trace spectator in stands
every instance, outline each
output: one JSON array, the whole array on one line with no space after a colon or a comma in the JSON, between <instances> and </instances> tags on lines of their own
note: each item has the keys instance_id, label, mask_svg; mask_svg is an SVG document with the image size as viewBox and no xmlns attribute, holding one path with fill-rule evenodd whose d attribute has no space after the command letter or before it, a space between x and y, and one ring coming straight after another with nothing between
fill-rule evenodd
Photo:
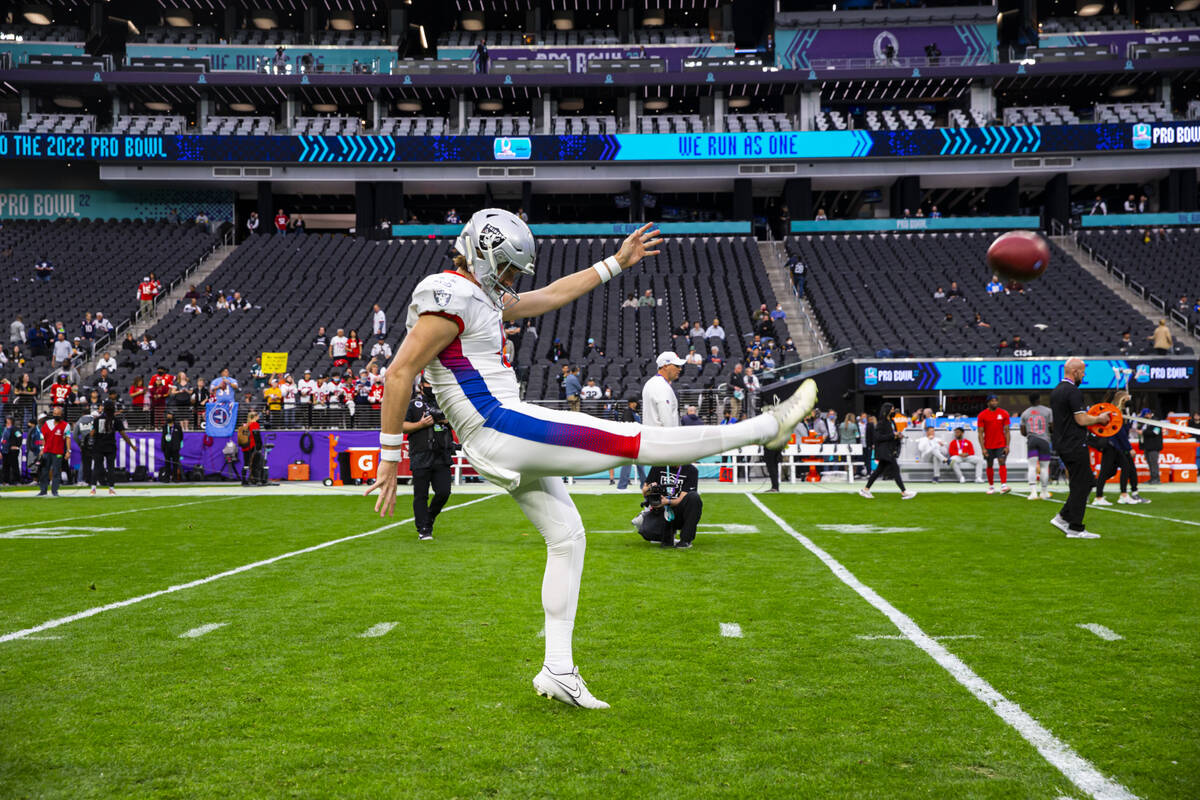
<instances>
[{"instance_id":1,"label":"spectator in stands","mask_svg":"<svg viewBox=\"0 0 1200 800\"><path fill-rule=\"evenodd\" d=\"M704 361L704 357L698 352L694 346L690 346L688 354L685 357L685 361L688 366L692 366L703 367Z\"/></svg>"},{"instance_id":2,"label":"spectator in stands","mask_svg":"<svg viewBox=\"0 0 1200 800\"><path fill-rule=\"evenodd\" d=\"M214 379L211 384L210 389L212 395L218 402L233 402L236 398L236 394L240 387L236 379L232 378L228 367L224 367L220 371L218 378Z\"/></svg>"},{"instance_id":3,"label":"spectator in stands","mask_svg":"<svg viewBox=\"0 0 1200 800\"><path fill-rule=\"evenodd\" d=\"M390 361L393 353L392 348L386 342L384 336L380 334L370 350L370 356L372 360Z\"/></svg>"},{"instance_id":4,"label":"spectator in stands","mask_svg":"<svg viewBox=\"0 0 1200 800\"><path fill-rule=\"evenodd\" d=\"M95 324L93 316L91 312L86 312L84 318L80 324L80 337L89 342L95 338Z\"/></svg>"},{"instance_id":5,"label":"spectator in stands","mask_svg":"<svg viewBox=\"0 0 1200 800\"><path fill-rule=\"evenodd\" d=\"M15 418L23 421L22 424L29 425L36 421L36 413L37 399L40 390L37 383L33 382L29 373L23 373L15 386L14 393L16 409Z\"/></svg>"},{"instance_id":6,"label":"spectator in stands","mask_svg":"<svg viewBox=\"0 0 1200 800\"><path fill-rule=\"evenodd\" d=\"M752 313L752 321L757 324L764 320L768 320L771 319L771 315L765 303L760 305L760 308Z\"/></svg>"},{"instance_id":7,"label":"spectator in stands","mask_svg":"<svg viewBox=\"0 0 1200 800\"><path fill-rule=\"evenodd\" d=\"M791 254L786 265L791 275L797 296L804 297L805 281L807 268L804 262L795 254Z\"/></svg>"},{"instance_id":8,"label":"spectator in stands","mask_svg":"<svg viewBox=\"0 0 1200 800\"><path fill-rule=\"evenodd\" d=\"M686 320L682 322L672 330L672 335L675 337L679 337L686 338L690 329Z\"/></svg>"},{"instance_id":9,"label":"spectator in stands","mask_svg":"<svg viewBox=\"0 0 1200 800\"><path fill-rule=\"evenodd\" d=\"M148 391L143 376L136 376L128 390L131 408L136 411L142 411L144 407L148 402Z\"/></svg>"},{"instance_id":10,"label":"spectator in stands","mask_svg":"<svg viewBox=\"0 0 1200 800\"><path fill-rule=\"evenodd\" d=\"M935 42L926 45L924 49L927 59L928 64L931 66L937 66L939 65L942 54L937 44Z\"/></svg>"},{"instance_id":11,"label":"spectator in stands","mask_svg":"<svg viewBox=\"0 0 1200 800\"><path fill-rule=\"evenodd\" d=\"M259 217L256 211L252 211L246 222L246 227L251 235L257 233L260 225Z\"/></svg>"},{"instance_id":12,"label":"spectator in stands","mask_svg":"<svg viewBox=\"0 0 1200 800\"><path fill-rule=\"evenodd\" d=\"M10 330L9 341L11 345L21 345L27 342L26 328L21 315L17 315L10 325Z\"/></svg>"},{"instance_id":13,"label":"spectator in stands","mask_svg":"<svg viewBox=\"0 0 1200 800\"><path fill-rule=\"evenodd\" d=\"M987 294L990 296L994 296L998 295L1004 291L1004 286L1002 282L1000 282L997 276L993 275L991 280L986 287Z\"/></svg>"},{"instance_id":14,"label":"spectator in stands","mask_svg":"<svg viewBox=\"0 0 1200 800\"><path fill-rule=\"evenodd\" d=\"M112 333L114 329L113 323L104 317L103 313L98 311L95 315L95 325L96 335L98 336Z\"/></svg>"},{"instance_id":15,"label":"spectator in stands","mask_svg":"<svg viewBox=\"0 0 1200 800\"><path fill-rule=\"evenodd\" d=\"M451 207L446 214L444 220L445 223L455 225L461 224L461 220L455 208Z\"/></svg>"},{"instance_id":16,"label":"spectator in stands","mask_svg":"<svg viewBox=\"0 0 1200 800\"><path fill-rule=\"evenodd\" d=\"M168 223L178 225L180 220L179 212L177 208L171 208L166 215L166 220Z\"/></svg>"},{"instance_id":17,"label":"spectator in stands","mask_svg":"<svg viewBox=\"0 0 1200 800\"><path fill-rule=\"evenodd\" d=\"M1143 194L1139 198L1137 202L1137 213L1141 214L1145 213L1149 210L1148 205L1148 200L1147 196Z\"/></svg>"},{"instance_id":18,"label":"spectator in stands","mask_svg":"<svg viewBox=\"0 0 1200 800\"><path fill-rule=\"evenodd\" d=\"M722 347L725 341L726 335L724 330L720 324L719 318L714 318L711 325L705 330L704 337L711 347L716 339Z\"/></svg>"},{"instance_id":19,"label":"spectator in stands","mask_svg":"<svg viewBox=\"0 0 1200 800\"><path fill-rule=\"evenodd\" d=\"M582 387L580 396L583 401L597 401L601 399L602 395L602 390L596 383L594 378L589 377L585 385Z\"/></svg>"},{"instance_id":20,"label":"spectator in stands","mask_svg":"<svg viewBox=\"0 0 1200 800\"><path fill-rule=\"evenodd\" d=\"M139 340L138 345L139 349L144 352L155 352L158 348L157 341L151 338L150 337L148 332L143 334L141 340Z\"/></svg>"},{"instance_id":21,"label":"spectator in stands","mask_svg":"<svg viewBox=\"0 0 1200 800\"><path fill-rule=\"evenodd\" d=\"M657 304L655 298L651 289L646 289L642 296L638 300L638 307L653 307Z\"/></svg>"},{"instance_id":22,"label":"spectator in stands","mask_svg":"<svg viewBox=\"0 0 1200 800\"><path fill-rule=\"evenodd\" d=\"M635 294L631 293L627 295L626 300L622 303L621 308L638 308L638 301Z\"/></svg>"},{"instance_id":23,"label":"spectator in stands","mask_svg":"<svg viewBox=\"0 0 1200 800\"><path fill-rule=\"evenodd\" d=\"M923 209L920 207L918 207L915 214L915 218L924 218L925 215Z\"/></svg>"},{"instance_id":24,"label":"spectator in stands","mask_svg":"<svg viewBox=\"0 0 1200 800\"><path fill-rule=\"evenodd\" d=\"M815 217L814 216L815 221L827 221L828 219L824 208L818 208Z\"/></svg>"},{"instance_id":25,"label":"spectator in stands","mask_svg":"<svg viewBox=\"0 0 1200 800\"><path fill-rule=\"evenodd\" d=\"M704 338L705 332L699 321L694 321L688 332L688 336L693 339L700 338L700 339Z\"/></svg>"},{"instance_id":26,"label":"spectator in stands","mask_svg":"<svg viewBox=\"0 0 1200 800\"><path fill-rule=\"evenodd\" d=\"M555 338L547 352L547 359L554 362L567 358L567 351L560 339Z\"/></svg>"},{"instance_id":27,"label":"spectator in stands","mask_svg":"<svg viewBox=\"0 0 1200 800\"><path fill-rule=\"evenodd\" d=\"M301 214L297 213L292 215L290 225L293 232L297 234L304 234L306 231L306 223Z\"/></svg>"},{"instance_id":28,"label":"spectator in stands","mask_svg":"<svg viewBox=\"0 0 1200 800\"><path fill-rule=\"evenodd\" d=\"M779 218L779 233L778 237L781 241L790 234L791 215L789 207L785 204L780 207Z\"/></svg>"},{"instance_id":29,"label":"spectator in stands","mask_svg":"<svg viewBox=\"0 0 1200 800\"><path fill-rule=\"evenodd\" d=\"M697 407L693 405L688 405L680 420L680 426L695 426L704 424L703 419L699 416Z\"/></svg>"},{"instance_id":30,"label":"spectator in stands","mask_svg":"<svg viewBox=\"0 0 1200 800\"><path fill-rule=\"evenodd\" d=\"M344 367L346 363L346 355L348 339L345 335L344 329L337 329L335 336L330 339L327 356L332 359L335 367Z\"/></svg>"},{"instance_id":31,"label":"spectator in stands","mask_svg":"<svg viewBox=\"0 0 1200 800\"><path fill-rule=\"evenodd\" d=\"M34 266L35 272L35 280L43 282L50 282L52 278L55 268L54 264L43 256L41 260L37 261Z\"/></svg>"},{"instance_id":32,"label":"spectator in stands","mask_svg":"<svg viewBox=\"0 0 1200 800\"><path fill-rule=\"evenodd\" d=\"M153 416L152 424L156 426L161 425L168 399L175 382L175 377L167 372L166 366L158 365L155 375L151 377L148 388L148 392Z\"/></svg>"},{"instance_id":33,"label":"spectator in stands","mask_svg":"<svg viewBox=\"0 0 1200 800\"><path fill-rule=\"evenodd\" d=\"M475 50L476 70L479 73L487 73L489 58L488 49L486 39L481 38L478 43Z\"/></svg>"},{"instance_id":34,"label":"spectator in stands","mask_svg":"<svg viewBox=\"0 0 1200 800\"><path fill-rule=\"evenodd\" d=\"M1128 330L1122 332L1121 337L1117 343L1117 347L1119 354L1124 355L1132 354L1135 346L1131 338L1131 332Z\"/></svg>"},{"instance_id":35,"label":"spectator in stands","mask_svg":"<svg viewBox=\"0 0 1200 800\"><path fill-rule=\"evenodd\" d=\"M325 327L324 326L320 326L313 341L313 346L321 349L322 350L327 350L329 345Z\"/></svg>"},{"instance_id":36,"label":"spectator in stands","mask_svg":"<svg viewBox=\"0 0 1200 800\"><path fill-rule=\"evenodd\" d=\"M277 233L281 235L285 235L287 231L289 223L289 217L282 209L278 209L274 219L275 228Z\"/></svg>"},{"instance_id":37,"label":"spectator in stands","mask_svg":"<svg viewBox=\"0 0 1200 800\"><path fill-rule=\"evenodd\" d=\"M714 366L719 370L723 364L723 359L721 356L719 346L713 345L710 349L710 353L708 359L708 364Z\"/></svg>"},{"instance_id":38,"label":"spectator in stands","mask_svg":"<svg viewBox=\"0 0 1200 800\"><path fill-rule=\"evenodd\" d=\"M961 290L960 290L956 281L952 281L949 291L946 294L946 300L951 301L957 299L965 301L965 297Z\"/></svg>"},{"instance_id":39,"label":"spectator in stands","mask_svg":"<svg viewBox=\"0 0 1200 800\"><path fill-rule=\"evenodd\" d=\"M60 332L54 342L52 349L52 356L55 363L60 363L65 360L69 362L72 354L72 346L71 342L67 340L64 334Z\"/></svg>"},{"instance_id":40,"label":"spectator in stands","mask_svg":"<svg viewBox=\"0 0 1200 800\"><path fill-rule=\"evenodd\" d=\"M195 225L203 231L206 232L210 232L210 219L204 210L200 210L197 214L194 220Z\"/></svg>"},{"instance_id":41,"label":"spectator in stands","mask_svg":"<svg viewBox=\"0 0 1200 800\"><path fill-rule=\"evenodd\" d=\"M1152 341L1152 345L1157 355L1166 355L1170 354L1173 346L1173 338L1165 319L1160 319L1152 335L1146 338Z\"/></svg>"},{"instance_id":42,"label":"spectator in stands","mask_svg":"<svg viewBox=\"0 0 1200 800\"><path fill-rule=\"evenodd\" d=\"M117 387L117 381L111 376L110 371L106 368L100 368L93 378L93 386L101 392L102 396L106 396L109 390Z\"/></svg>"},{"instance_id":43,"label":"spectator in stands","mask_svg":"<svg viewBox=\"0 0 1200 800\"><path fill-rule=\"evenodd\" d=\"M1012 355L1011 350L1011 346L1007 338L1002 337L999 343L997 344L995 353L997 357L1006 357Z\"/></svg>"},{"instance_id":44,"label":"spectator in stands","mask_svg":"<svg viewBox=\"0 0 1200 800\"><path fill-rule=\"evenodd\" d=\"M387 320L385 312L381 309L380 305L377 303L373 305L372 314L373 335L381 338L387 335Z\"/></svg>"},{"instance_id":45,"label":"spectator in stands","mask_svg":"<svg viewBox=\"0 0 1200 800\"><path fill-rule=\"evenodd\" d=\"M937 206L933 205L929 214L930 218L941 218L942 215Z\"/></svg>"},{"instance_id":46,"label":"spectator in stands","mask_svg":"<svg viewBox=\"0 0 1200 800\"><path fill-rule=\"evenodd\" d=\"M1125 213L1137 213L1137 202L1134 194L1130 194L1124 203L1124 209Z\"/></svg>"},{"instance_id":47,"label":"spectator in stands","mask_svg":"<svg viewBox=\"0 0 1200 800\"><path fill-rule=\"evenodd\" d=\"M942 300L946 299L946 292L942 286L938 286L933 294L933 299L938 300Z\"/></svg>"},{"instance_id":48,"label":"spectator in stands","mask_svg":"<svg viewBox=\"0 0 1200 800\"><path fill-rule=\"evenodd\" d=\"M1096 195L1093 204L1089 213L1092 215L1107 215L1107 204L1100 195Z\"/></svg>"},{"instance_id":49,"label":"spectator in stands","mask_svg":"<svg viewBox=\"0 0 1200 800\"><path fill-rule=\"evenodd\" d=\"M185 314L199 314L201 310L193 299L188 299L181 311Z\"/></svg>"},{"instance_id":50,"label":"spectator in stands","mask_svg":"<svg viewBox=\"0 0 1200 800\"><path fill-rule=\"evenodd\" d=\"M992 326L981 318L981 316L978 312L974 314L973 327L980 328L989 328Z\"/></svg>"},{"instance_id":51,"label":"spectator in stands","mask_svg":"<svg viewBox=\"0 0 1200 800\"><path fill-rule=\"evenodd\" d=\"M736 362L727 382L729 394L729 408L733 417L740 418L743 404L746 396L745 377L744 365L740 362Z\"/></svg>"},{"instance_id":52,"label":"spectator in stands","mask_svg":"<svg viewBox=\"0 0 1200 800\"><path fill-rule=\"evenodd\" d=\"M346 360L348 365L353 365L353 363L362 357L362 341L360 340L356 329L351 329L346 341Z\"/></svg>"},{"instance_id":53,"label":"spectator in stands","mask_svg":"<svg viewBox=\"0 0 1200 800\"><path fill-rule=\"evenodd\" d=\"M563 390L569 411L580 412L582 385L580 378L580 370L578 366L572 366L564 377L563 382Z\"/></svg>"},{"instance_id":54,"label":"spectator in stands","mask_svg":"<svg viewBox=\"0 0 1200 800\"><path fill-rule=\"evenodd\" d=\"M524 209L519 207L517 213L516 211L516 216L523 221L528 223L528 216L524 210Z\"/></svg>"},{"instance_id":55,"label":"spectator in stands","mask_svg":"<svg viewBox=\"0 0 1200 800\"><path fill-rule=\"evenodd\" d=\"M139 302L138 316L143 318L150 314L153 309L154 301L156 296L155 285L148 274L139 284L137 288L137 298Z\"/></svg>"},{"instance_id":56,"label":"spectator in stands","mask_svg":"<svg viewBox=\"0 0 1200 800\"><path fill-rule=\"evenodd\" d=\"M174 380L170 384L167 399L167 406L173 410L177 419L186 430L189 421L192 417L192 409L194 402L194 389L185 371L180 371L174 376Z\"/></svg>"},{"instance_id":57,"label":"spectator in stands","mask_svg":"<svg viewBox=\"0 0 1200 800\"><path fill-rule=\"evenodd\" d=\"M1178 312L1185 316L1189 316L1193 310L1193 304L1190 303L1187 296L1181 296L1179 300L1177 308Z\"/></svg>"},{"instance_id":58,"label":"spectator in stands","mask_svg":"<svg viewBox=\"0 0 1200 800\"><path fill-rule=\"evenodd\" d=\"M783 309L781 303L777 303L774 310L771 311L770 318L772 321L785 320L787 316L785 311Z\"/></svg>"},{"instance_id":59,"label":"spectator in stands","mask_svg":"<svg viewBox=\"0 0 1200 800\"><path fill-rule=\"evenodd\" d=\"M603 349L596 344L594 337L589 337L584 348L583 354L585 358L592 355L604 356Z\"/></svg>"}]
</instances>

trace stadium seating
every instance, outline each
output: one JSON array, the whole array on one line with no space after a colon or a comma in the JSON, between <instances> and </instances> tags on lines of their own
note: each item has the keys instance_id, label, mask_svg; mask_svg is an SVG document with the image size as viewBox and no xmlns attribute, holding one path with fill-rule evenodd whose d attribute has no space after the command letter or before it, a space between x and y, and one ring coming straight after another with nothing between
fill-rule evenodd
<instances>
[{"instance_id":1,"label":"stadium seating","mask_svg":"<svg viewBox=\"0 0 1200 800\"><path fill-rule=\"evenodd\" d=\"M181 116L149 115L145 116L123 116L116 119L112 127L112 133L117 134L148 135L173 135L186 133L187 123L185 118Z\"/></svg>"},{"instance_id":2,"label":"stadium seating","mask_svg":"<svg viewBox=\"0 0 1200 800\"><path fill-rule=\"evenodd\" d=\"M817 130L825 131L830 130L847 130L849 126L847 116L838 111L823 111L816 114L815 121L815 126Z\"/></svg>"},{"instance_id":3,"label":"stadium seating","mask_svg":"<svg viewBox=\"0 0 1200 800\"><path fill-rule=\"evenodd\" d=\"M22 118L18 131L57 134L83 134L95 132L96 127L96 119L94 115L78 114L29 114Z\"/></svg>"},{"instance_id":4,"label":"stadium seating","mask_svg":"<svg viewBox=\"0 0 1200 800\"><path fill-rule=\"evenodd\" d=\"M687 115L653 114L638 117L638 132L643 133L701 133L706 131L705 123L699 115L691 114Z\"/></svg>"},{"instance_id":5,"label":"stadium seating","mask_svg":"<svg viewBox=\"0 0 1200 800\"><path fill-rule=\"evenodd\" d=\"M726 131L731 132L761 132L790 131L795 127L785 113L763 113L761 114L730 114L725 117Z\"/></svg>"},{"instance_id":6,"label":"stadium seating","mask_svg":"<svg viewBox=\"0 0 1200 800\"><path fill-rule=\"evenodd\" d=\"M337 235L310 235L302 237L256 236L241 245L206 281L219 291L238 291L261 309L190 317L177 308L150 332L163 348L156 359L144 358L147 366L163 361L178 370L187 366L175 363L184 352L196 357L188 375L211 378L226 364L239 380L246 380L255 355L265 350L289 351L289 369L298 377L306 367L321 375L332 368L328 357L310 344L318 327L354 329L369 343L372 304L379 303L389 315L389 344L396 348L401 338L407 301L418 280L449 265L449 243L444 240L396 240L382 242ZM538 336L523 335L515 363L528 380L527 398L557 398L555 377L560 367L545 357L555 337L564 341L571 363L582 363L589 374L619 394L639 390L658 352L674 347L682 354L692 345L703 348L704 343L672 338L671 328L686 320L707 323L719 316L727 335L726 357L739 360L742 345L731 355L732 344L749 340L752 330L751 314L762 302L773 308L775 299L753 238L669 239L653 270L635 271L567 307L537 319ZM617 250L621 239L539 239L538 286L602 259ZM729 370L687 368L677 388L683 390L715 387L726 379ZM651 288L662 305L638 309L621 308L622 299L629 293L639 294ZM605 357L582 355L589 335L605 349ZM780 337L788 336L786 322L775 324Z\"/></svg>"},{"instance_id":7,"label":"stadium seating","mask_svg":"<svg viewBox=\"0 0 1200 800\"><path fill-rule=\"evenodd\" d=\"M995 235L984 232L936 234L876 234L822 235L789 238L786 246L809 266L806 291L822 329L834 348L850 348L856 357L873 356L881 351L906 352L915 356L993 356L999 340L1019 335L1036 356L1110 353L1123 330L1129 330L1140 344L1154 326L1052 243L1052 263L1044 277L1026 287L1026 292L988 296L985 254ZM949 290L952 281L957 281L966 301L935 300L932 295L939 286ZM974 313L979 313L990 328L973 327ZM953 322L943 326L945 313L953 314Z\"/></svg>"},{"instance_id":8,"label":"stadium seating","mask_svg":"<svg viewBox=\"0 0 1200 800\"><path fill-rule=\"evenodd\" d=\"M322 46L365 47L382 46L388 44L382 31L375 30L356 29L348 31L334 30L324 30L314 33L314 44Z\"/></svg>"},{"instance_id":9,"label":"stadium seating","mask_svg":"<svg viewBox=\"0 0 1200 800\"><path fill-rule=\"evenodd\" d=\"M217 42L217 34L215 28L208 26L189 26L185 27L163 26L149 26L143 34L131 36L130 41L154 44L210 44Z\"/></svg>"},{"instance_id":10,"label":"stadium seating","mask_svg":"<svg viewBox=\"0 0 1200 800\"><path fill-rule=\"evenodd\" d=\"M1095 123L1131 123L1161 121L1170 121L1174 118L1170 108L1166 103L1131 103L1099 104L1095 105Z\"/></svg>"},{"instance_id":11,"label":"stadium seating","mask_svg":"<svg viewBox=\"0 0 1200 800\"><path fill-rule=\"evenodd\" d=\"M328 135L332 136L347 135L356 135L362 132L363 121L356 117L296 117L293 122L292 132L296 135Z\"/></svg>"},{"instance_id":12,"label":"stadium seating","mask_svg":"<svg viewBox=\"0 0 1200 800\"><path fill-rule=\"evenodd\" d=\"M1061 105L1059 106L1029 107L1014 107L1006 108L1003 113L1004 125L1050 125L1079 124L1080 120L1070 107Z\"/></svg>"},{"instance_id":13,"label":"stadium seating","mask_svg":"<svg viewBox=\"0 0 1200 800\"><path fill-rule=\"evenodd\" d=\"M381 119L378 133L384 135L405 136L409 135L420 136L438 136L448 133L446 119L438 117L386 117Z\"/></svg>"},{"instance_id":14,"label":"stadium seating","mask_svg":"<svg viewBox=\"0 0 1200 800\"><path fill-rule=\"evenodd\" d=\"M613 116L558 116L553 119L552 126L552 133L556 135L607 135L621 132L617 119Z\"/></svg>"},{"instance_id":15,"label":"stadium seating","mask_svg":"<svg viewBox=\"0 0 1200 800\"><path fill-rule=\"evenodd\" d=\"M20 313L29 328L44 316L52 322L63 321L69 338L77 337L84 312L100 311L115 324L131 315L136 309L135 289L142 278L153 271L165 286L179 277L217 244L219 237L190 224L178 225L160 221L154 222L61 220L57 221L6 221L0 231L0 278L6 288L0 295L0 319L10 322ZM44 258L56 266L52 281L45 283L33 280L33 265ZM24 368L39 380L51 367L49 358L38 358Z\"/></svg>"},{"instance_id":16,"label":"stadium seating","mask_svg":"<svg viewBox=\"0 0 1200 800\"><path fill-rule=\"evenodd\" d=\"M24 42L83 42L85 38L85 32L81 27L68 25L37 25L21 23L0 25L0 33L9 36L19 36Z\"/></svg>"},{"instance_id":17,"label":"stadium seating","mask_svg":"<svg viewBox=\"0 0 1200 800\"><path fill-rule=\"evenodd\" d=\"M1112 15L1095 15L1097 16L1052 17L1047 19L1040 24L1041 33L1045 34L1056 33L1096 32L1131 30L1135 29L1135 25L1128 17Z\"/></svg>"},{"instance_id":18,"label":"stadium seating","mask_svg":"<svg viewBox=\"0 0 1200 800\"><path fill-rule=\"evenodd\" d=\"M991 123L983 112L973 109L966 111L959 109L952 109L948 115L948 126L953 128L976 127L985 127Z\"/></svg>"},{"instance_id":19,"label":"stadium seating","mask_svg":"<svg viewBox=\"0 0 1200 800\"><path fill-rule=\"evenodd\" d=\"M899 110L886 110L880 111L870 110L865 113L865 120L868 129L875 131L885 130L890 131L916 129L931 129L935 127L934 121L927 111L920 109L913 111L906 109Z\"/></svg>"},{"instance_id":20,"label":"stadium seating","mask_svg":"<svg viewBox=\"0 0 1200 800\"><path fill-rule=\"evenodd\" d=\"M1092 249L1096 255L1106 259L1132 279L1163 300L1169 309L1178 309L1179 297L1186 297L1195 302L1200 293L1200 228L1164 228L1153 232L1129 228L1088 230L1080 232L1078 239L1079 243ZM1189 311L1185 314L1192 325L1200 324L1200 314Z\"/></svg>"},{"instance_id":21,"label":"stadium seating","mask_svg":"<svg viewBox=\"0 0 1200 800\"><path fill-rule=\"evenodd\" d=\"M271 135L274 131L274 120L270 117L252 116L210 116L202 129L203 134L224 135Z\"/></svg>"},{"instance_id":22,"label":"stadium seating","mask_svg":"<svg viewBox=\"0 0 1200 800\"><path fill-rule=\"evenodd\" d=\"M502 136L528 136L532 131L532 123L528 117L468 117L463 131L465 135Z\"/></svg>"}]
</instances>

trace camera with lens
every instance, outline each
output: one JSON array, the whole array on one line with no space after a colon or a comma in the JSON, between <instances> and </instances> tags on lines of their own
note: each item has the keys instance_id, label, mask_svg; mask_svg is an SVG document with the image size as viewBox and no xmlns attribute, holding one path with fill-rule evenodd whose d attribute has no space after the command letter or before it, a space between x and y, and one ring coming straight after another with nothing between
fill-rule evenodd
<instances>
[{"instance_id":1,"label":"camera with lens","mask_svg":"<svg viewBox=\"0 0 1200 800\"><path fill-rule=\"evenodd\" d=\"M649 485L647 491L644 496L644 501L641 505L646 508L656 508L662 505L664 497L663 490L660 484L655 483Z\"/></svg>"},{"instance_id":2,"label":"camera with lens","mask_svg":"<svg viewBox=\"0 0 1200 800\"><path fill-rule=\"evenodd\" d=\"M435 424L446 424L447 419L443 411L436 406L431 409L431 415Z\"/></svg>"}]
</instances>

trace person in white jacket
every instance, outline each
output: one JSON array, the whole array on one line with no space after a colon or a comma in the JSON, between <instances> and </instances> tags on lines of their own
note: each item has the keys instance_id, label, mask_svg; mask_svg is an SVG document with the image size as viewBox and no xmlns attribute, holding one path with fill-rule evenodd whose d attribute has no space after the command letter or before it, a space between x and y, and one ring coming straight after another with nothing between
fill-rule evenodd
<instances>
[{"instance_id":1,"label":"person in white jacket","mask_svg":"<svg viewBox=\"0 0 1200 800\"><path fill-rule=\"evenodd\" d=\"M925 436L917 442L918 462L928 462L932 464L934 482L939 482L941 466L948 461L944 443L937 439L935 428L925 428Z\"/></svg>"}]
</instances>

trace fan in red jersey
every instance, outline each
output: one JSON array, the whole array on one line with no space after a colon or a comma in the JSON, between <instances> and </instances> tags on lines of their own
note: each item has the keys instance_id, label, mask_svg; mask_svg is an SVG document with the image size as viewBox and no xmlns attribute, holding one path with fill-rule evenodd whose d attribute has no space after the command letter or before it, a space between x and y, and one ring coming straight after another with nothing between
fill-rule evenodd
<instances>
[{"instance_id":1,"label":"fan in red jersey","mask_svg":"<svg viewBox=\"0 0 1200 800\"><path fill-rule=\"evenodd\" d=\"M989 395L987 399L987 408L977 417L977 433L985 459L988 482L987 494L995 493L993 461L999 460L999 471L1001 483L1000 493L1008 493L1010 489L1007 484L1007 473L1006 462L1010 444L1010 416L1007 411L999 407L999 398L995 395Z\"/></svg>"}]
</instances>

